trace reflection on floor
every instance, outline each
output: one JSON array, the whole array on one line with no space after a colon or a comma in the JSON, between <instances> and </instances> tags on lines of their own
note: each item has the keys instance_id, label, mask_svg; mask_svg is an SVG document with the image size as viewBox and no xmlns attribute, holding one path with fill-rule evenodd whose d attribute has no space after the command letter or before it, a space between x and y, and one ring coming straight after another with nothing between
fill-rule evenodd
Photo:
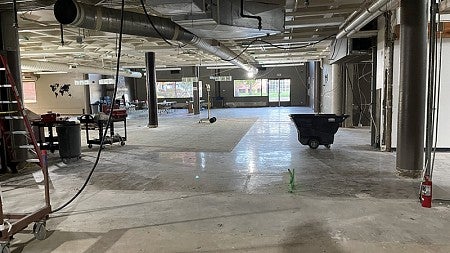
<instances>
[{"instance_id":1,"label":"reflection on floor","mask_svg":"<svg viewBox=\"0 0 450 253\"><path fill-rule=\"evenodd\" d=\"M287 115L291 113L310 113L308 108L288 107L284 108L219 109L211 111L218 120L215 124L197 123L207 115L188 115L185 110L161 116L158 129L147 129L146 112L136 112L129 121L129 140L126 146L107 146L102 155L102 159L86 191L68 208L52 216L48 222L49 236L45 241L35 241L31 234L19 234L12 244L13 252L87 252L93 253L112 252L450 252L450 210L448 202L435 201L432 209L421 208L417 200L419 181L397 177L395 173L395 154L375 151L369 147L370 134L368 128L340 129L331 148L320 147L315 151L297 142L297 131ZM98 148L88 149L84 144L82 160L64 165L55 153L50 157L53 205L57 207L73 195L82 184L94 161ZM7 210L16 211L31 210L42 203L41 175L30 169L15 177L3 176L2 188ZM450 198L450 153L437 153L434 187L440 198ZM288 194L289 175L287 169L296 169L296 190Z\"/></svg>"}]
</instances>

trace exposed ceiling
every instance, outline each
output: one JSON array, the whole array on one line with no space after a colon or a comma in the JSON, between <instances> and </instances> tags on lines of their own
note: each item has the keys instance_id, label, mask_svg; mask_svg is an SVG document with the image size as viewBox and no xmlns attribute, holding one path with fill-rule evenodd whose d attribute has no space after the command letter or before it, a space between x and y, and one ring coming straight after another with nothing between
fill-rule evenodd
<instances>
[{"instance_id":1,"label":"exposed ceiling","mask_svg":"<svg viewBox=\"0 0 450 253\"><path fill-rule=\"evenodd\" d=\"M296 63L323 58L329 55L332 35L337 34L339 27L350 14L361 7L365 0L309 0L306 6L304 0L271 1L267 0L248 0L244 3L251 9L248 14L257 13L262 17L263 33L257 31L258 21L250 19L244 25L242 19L231 20L232 24L224 25L227 21L216 21L223 13L214 13L214 4L220 1L210 0L146 0L146 7L152 15L170 18L184 28L203 38L212 37L237 54L248 48L240 57L250 63L255 63L259 65ZM22 59L112 69L115 65L117 46L117 34L78 28L69 25L64 27L64 45L61 44L60 26L53 14L52 0L17 0L19 4L19 31L21 54ZM158 67L172 67L200 65L219 65L230 64L217 57L189 45L182 47L170 46L160 38L153 38L124 35L122 51L122 68L139 68L144 66L144 53L148 51L156 51L156 62ZM120 8L121 0L81 0L80 2L111 8ZM126 10L143 13L139 0L126 0ZM12 9L11 0L0 2L0 10ZM273 20L266 20L280 13L280 5L282 15ZM253 41L257 37L274 45L257 41ZM283 15L285 23L278 28ZM302 48L298 46L311 44L315 45ZM237 3L241 0L228 0ZM268 9L267 5L274 5Z\"/></svg>"}]
</instances>

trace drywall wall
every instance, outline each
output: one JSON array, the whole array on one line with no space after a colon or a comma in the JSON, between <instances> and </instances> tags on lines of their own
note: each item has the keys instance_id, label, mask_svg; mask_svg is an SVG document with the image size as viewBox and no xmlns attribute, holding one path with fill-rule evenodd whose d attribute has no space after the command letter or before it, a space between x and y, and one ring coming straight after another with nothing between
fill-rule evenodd
<instances>
[{"instance_id":1,"label":"drywall wall","mask_svg":"<svg viewBox=\"0 0 450 253\"><path fill-rule=\"evenodd\" d=\"M321 85L322 83L321 96L321 112L324 113L332 113L333 92L332 77L332 68L330 64L328 59L324 59L324 60L321 67L322 67L322 74L321 76L322 80Z\"/></svg>"},{"instance_id":2,"label":"drywall wall","mask_svg":"<svg viewBox=\"0 0 450 253\"><path fill-rule=\"evenodd\" d=\"M36 83L36 101L38 102L25 104L25 107L36 113L41 114L51 111L66 115L76 115L81 114L85 106L86 96L84 86L75 86L75 80L84 80L84 74L72 73L67 74L40 75Z\"/></svg>"}]
</instances>

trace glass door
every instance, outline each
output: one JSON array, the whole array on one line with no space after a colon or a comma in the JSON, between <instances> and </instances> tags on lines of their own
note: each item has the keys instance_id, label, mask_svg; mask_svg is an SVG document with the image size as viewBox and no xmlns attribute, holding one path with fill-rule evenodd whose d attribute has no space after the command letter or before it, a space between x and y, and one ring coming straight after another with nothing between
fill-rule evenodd
<instances>
[{"instance_id":1,"label":"glass door","mask_svg":"<svg viewBox=\"0 0 450 253\"><path fill-rule=\"evenodd\" d=\"M282 101L283 102L290 102L290 79L269 79L268 87L269 91L269 105L274 106L281 106Z\"/></svg>"}]
</instances>

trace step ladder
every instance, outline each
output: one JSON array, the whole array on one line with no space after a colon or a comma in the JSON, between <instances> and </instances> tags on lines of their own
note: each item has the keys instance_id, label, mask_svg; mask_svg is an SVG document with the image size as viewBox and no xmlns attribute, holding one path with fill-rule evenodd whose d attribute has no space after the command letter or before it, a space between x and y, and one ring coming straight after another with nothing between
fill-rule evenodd
<instances>
[{"instance_id":1,"label":"step ladder","mask_svg":"<svg viewBox=\"0 0 450 253\"><path fill-rule=\"evenodd\" d=\"M46 222L51 212L49 185L49 175L46 160L46 155L41 153L31 126L18 91L15 80L10 70L5 54L0 51L0 71L2 75L0 82L0 105L2 109L0 112L0 130L3 141L2 146L10 152L18 148L23 148L33 152L35 158L26 160L31 163L35 163L39 165L44 177L44 185L45 203L43 207L32 212L24 213L5 213L3 209L3 203L1 193L0 196L0 252L10 252L9 248L10 240L13 239L13 235L23 230L34 223L33 230L34 237L39 240L45 239L46 235ZM12 139L11 148L4 144L5 136L13 137L15 135L25 135L28 141L14 148L14 139ZM17 120L23 121L26 129L19 129L15 130L13 122ZM3 108L9 108L6 110Z\"/></svg>"},{"instance_id":2,"label":"step ladder","mask_svg":"<svg viewBox=\"0 0 450 253\"><path fill-rule=\"evenodd\" d=\"M33 154L33 158L25 160L29 163L36 163L42 168L46 166L38 144L18 91L15 80L11 72L5 55L0 54L0 71L4 71L4 78L3 82L0 82L0 94L2 94L0 102L2 109L8 108L0 112L0 130L2 135L4 148L11 161L15 160L15 154L17 149L25 149ZM26 142L18 146L13 137L18 135L26 136ZM22 121L25 127L25 130L21 129L15 131L13 121Z\"/></svg>"}]
</instances>

